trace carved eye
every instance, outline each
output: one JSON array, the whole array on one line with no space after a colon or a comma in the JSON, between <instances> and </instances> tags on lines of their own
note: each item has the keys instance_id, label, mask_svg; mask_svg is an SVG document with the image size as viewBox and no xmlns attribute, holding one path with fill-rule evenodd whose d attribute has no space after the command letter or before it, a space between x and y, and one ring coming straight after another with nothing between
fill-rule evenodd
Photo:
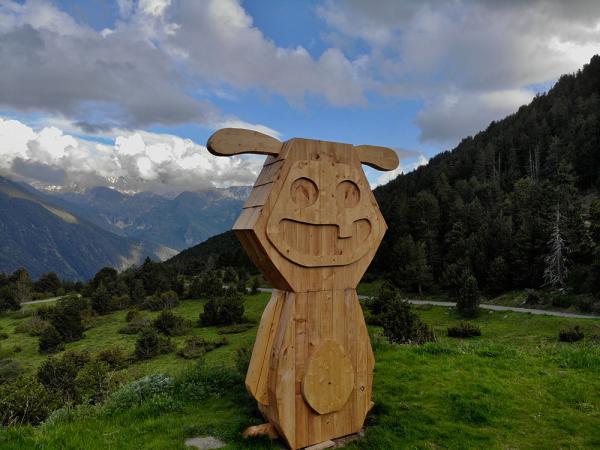
<instances>
[{"instance_id":1,"label":"carved eye","mask_svg":"<svg viewBox=\"0 0 600 450\"><path fill-rule=\"evenodd\" d=\"M339 205L344 207L349 208L356 206L359 202L360 198L360 191L358 187L353 181L346 180L339 183L336 188L336 198Z\"/></svg>"},{"instance_id":2,"label":"carved eye","mask_svg":"<svg viewBox=\"0 0 600 450\"><path fill-rule=\"evenodd\" d=\"M291 198L298 206L302 207L306 207L314 204L318 196L318 189L316 185L312 180L303 177L297 179L292 183L291 190Z\"/></svg>"}]
</instances>

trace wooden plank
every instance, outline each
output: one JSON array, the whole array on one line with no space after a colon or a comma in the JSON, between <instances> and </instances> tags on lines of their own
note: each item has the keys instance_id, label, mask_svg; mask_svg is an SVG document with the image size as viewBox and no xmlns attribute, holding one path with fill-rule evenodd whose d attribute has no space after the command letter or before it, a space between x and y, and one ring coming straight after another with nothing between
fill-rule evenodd
<instances>
[{"instance_id":1,"label":"wooden plank","mask_svg":"<svg viewBox=\"0 0 600 450\"><path fill-rule=\"evenodd\" d=\"M355 151L362 163L379 170L390 171L398 167L399 163L399 159L397 153L390 148L368 145L353 146Z\"/></svg>"},{"instance_id":2,"label":"wooden plank","mask_svg":"<svg viewBox=\"0 0 600 450\"><path fill-rule=\"evenodd\" d=\"M271 191L272 187L272 183L268 183L260 186L254 187L246 201L243 207L245 209L264 205Z\"/></svg>"},{"instance_id":3,"label":"wooden plank","mask_svg":"<svg viewBox=\"0 0 600 450\"><path fill-rule=\"evenodd\" d=\"M335 446L335 442L331 441L332 440L327 440L320 443L312 445L308 447L305 447L304 450L323 450L329 448L331 448Z\"/></svg>"},{"instance_id":4,"label":"wooden plank","mask_svg":"<svg viewBox=\"0 0 600 450\"><path fill-rule=\"evenodd\" d=\"M283 165L283 160L279 160L271 164L264 166L259 175L253 187L261 186L261 185L274 182L277 178Z\"/></svg>"},{"instance_id":5,"label":"wooden plank","mask_svg":"<svg viewBox=\"0 0 600 450\"><path fill-rule=\"evenodd\" d=\"M229 156L246 153L250 153L266 155L278 155L282 147L282 142L270 136L256 131L237 128L224 128L219 130L210 136L207 143L207 149L213 154L219 156Z\"/></svg>"}]
</instances>

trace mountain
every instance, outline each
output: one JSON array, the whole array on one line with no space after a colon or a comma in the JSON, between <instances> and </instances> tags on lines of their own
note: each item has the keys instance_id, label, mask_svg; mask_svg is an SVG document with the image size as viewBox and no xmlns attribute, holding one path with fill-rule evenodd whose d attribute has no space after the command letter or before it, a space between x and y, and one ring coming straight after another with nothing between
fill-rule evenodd
<instances>
[{"instance_id":1,"label":"mountain","mask_svg":"<svg viewBox=\"0 0 600 450\"><path fill-rule=\"evenodd\" d=\"M44 196L36 194L33 189L26 189L22 186L5 178L0 178L0 271L11 272L20 267L25 267L35 279L45 272L54 271L64 279L89 279L101 268L107 266L123 269L133 264L138 264L148 256L155 259L165 259L177 253L172 249L163 246L119 236L103 229L47 200Z\"/></svg>"},{"instance_id":2,"label":"mountain","mask_svg":"<svg viewBox=\"0 0 600 450\"><path fill-rule=\"evenodd\" d=\"M169 198L148 192L143 192L130 195L105 187L97 187L82 191L58 191L45 194L46 198L59 205L64 209L89 221L111 232L128 237L157 243L178 250L182 250L205 240L230 228L237 217L250 191L251 187L233 187L225 189L212 189L194 192L182 192L173 198Z\"/></svg>"},{"instance_id":3,"label":"mountain","mask_svg":"<svg viewBox=\"0 0 600 450\"><path fill-rule=\"evenodd\" d=\"M600 236L592 231L600 226L600 123L600 56L594 56L588 64L575 74L563 75L551 90L535 97L531 103L501 121L491 123L486 130L465 139L452 151L439 154L426 165L375 190L375 194L389 227L388 231L371 269L408 289L442 289L455 295L465 277L473 275L483 291L497 293L511 289L549 287L560 289L570 287L574 293L600 292Z\"/></svg>"},{"instance_id":4,"label":"mountain","mask_svg":"<svg viewBox=\"0 0 600 450\"><path fill-rule=\"evenodd\" d=\"M538 96L528 105L500 121L491 123L486 130L465 139L454 150L444 152L431 159L429 163L376 189L375 195L388 225L388 231L369 271L372 276L383 277L410 291L441 291L456 295L466 277L473 276L483 291L494 294L517 288L570 287L575 294L595 293L600 296L600 149L600 57L596 56L576 74L562 76L549 92ZM183 252L165 263L186 270L200 270L210 260L212 264L235 265L235 255L240 255L241 247L232 233L228 232ZM564 285L553 285L549 276L557 265ZM549 260L559 263L549 268ZM238 256L241 265L247 261Z\"/></svg>"}]
</instances>

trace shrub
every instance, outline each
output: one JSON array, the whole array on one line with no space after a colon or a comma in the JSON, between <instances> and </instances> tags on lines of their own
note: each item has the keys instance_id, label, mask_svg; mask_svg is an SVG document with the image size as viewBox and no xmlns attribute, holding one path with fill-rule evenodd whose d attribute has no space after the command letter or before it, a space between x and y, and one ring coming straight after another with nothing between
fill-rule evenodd
<instances>
[{"instance_id":1,"label":"shrub","mask_svg":"<svg viewBox=\"0 0 600 450\"><path fill-rule=\"evenodd\" d=\"M133 321L129 323L125 326L119 329L119 333L124 334L137 334L150 327L151 327L151 323L149 319L143 317Z\"/></svg>"},{"instance_id":2,"label":"shrub","mask_svg":"<svg viewBox=\"0 0 600 450\"><path fill-rule=\"evenodd\" d=\"M0 340L3 340L8 339L8 334L3 332L0 332Z\"/></svg>"},{"instance_id":3,"label":"shrub","mask_svg":"<svg viewBox=\"0 0 600 450\"><path fill-rule=\"evenodd\" d=\"M117 370L126 367L127 363L127 359L126 355L124 351L121 347L114 346L101 351L96 357L96 360L104 362L109 366L111 370Z\"/></svg>"},{"instance_id":4,"label":"shrub","mask_svg":"<svg viewBox=\"0 0 600 450\"><path fill-rule=\"evenodd\" d=\"M384 311L381 315L381 323L383 327L384 335L393 343L411 344L409 343L420 344L436 340L433 333L426 324L422 322L418 315L411 310L410 304L406 301L401 299L398 295L392 297L386 306Z\"/></svg>"},{"instance_id":5,"label":"shrub","mask_svg":"<svg viewBox=\"0 0 600 450\"><path fill-rule=\"evenodd\" d=\"M189 296L192 298L204 298L211 299L220 297L224 295L223 278L219 272L214 270L208 272L200 278L197 278L191 283Z\"/></svg>"},{"instance_id":6,"label":"shrub","mask_svg":"<svg viewBox=\"0 0 600 450\"><path fill-rule=\"evenodd\" d=\"M466 338L478 336L481 336L481 332L480 328L475 325L468 322L461 322L460 324L452 327L448 327L447 332L448 337L462 338Z\"/></svg>"},{"instance_id":7,"label":"shrub","mask_svg":"<svg viewBox=\"0 0 600 450\"><path fill-rule=\"evenodd\" d=\"M179 301L177 293L173 291L166 291L159 295L154 295L147 297L144 301L141 306L142 309L146 309L152 311L159 311L176 307Z\"/></svg>"},{"instance_id":8,"label":"shrub","mask_svg":"<svg viewBox=\"0 0 600 450\"><path fill-rule=\"evenodd\" d=\"M128 311L125 317L125 322L129 323L136 320L141 318L142 317L142 313L138 310L137 309L133 309Z\"/></svg>"},{"instance_id":9,"label":"shrub","mask_svg":"<svg viewBox=\"0 0 600 450\"><path fill-rule=\"evenodd\" d=\"M22 369L20 364L16 361L6 358L8 359L0 359L0 384L3 384L12 381L18 377L22 373Z\"/></svg>"},{"instance_id":10,"label":"shrub","mask_svg":"<svg viewBox=\"0 0 600 450\"><path fill-rule=\"evenodd\" d=\"M74 389L78 402L96 404L104 401L115 386L115 382L110 372L110 366L104 361L98 360L94 360L87 363L78 373L74 381L75 388Z\"/></svg>"},{"instance_id":11,"label":"shrub","mask_svg":"<svg viewBox=\"0 0 600 450\"><path fill-rule=\"evenodd\" d=\"M40 336L39 341L38 349L39 353L45 354L58 352L64 349L64 339L62 335L58 332L54 326L48 325L44 330Z\"/></svg>"},{"instance_id":12,"label":"shrub","mask_svg":"<svg viewBox=\"0 0 600 450\"><path fill-rule=\"evenodd\" d=\"M211 299L205 304L204 311L200 314L199 322L200 326L230 325L242 322L244 311L243 297L240 293L233 289L228 289L223 296Z\"/></svg>"},{"instance_id":13,"label":"shrub","mask_svg":"<svg viewBox=\"0 0 600 450\"><path fill-rule=\"evenodd\" d=\"M228 344L228 341L224 338L214 341L208 341L201 337L194 337L187 339L183 347L178 350L177 354L182 357L188 359L198 358L211 351L217 348Z\"/></svg>"},{"instance_id":14,"label":"shrub","mask_svg":"<svg viewBox=\"0 0 600 450\"><path fill-rule=\"evenodd\" d=\"M0 422L6 426L25 424L36 424L44 420L59 404L58 400L55 395L46 390L35 378L29 377L19 377L13 381L0 385Z\"/></svg>"},{"instance_id":15,"label":"shrub","mask_svg":"<svg viewBox=\"0 0 600 450\"><path fill-rule=\"evenodd\" d=\"M526 293L527 295L525 300L525 304L530 305L536 305L541 303L541 299L539 294L538 293L538 292L533 289L526 289Z\"/></svg>"},{"instance_id":16,"label":"shrub","mask_svg":"<svg viewBox=\"0 0 600 450\"><path fill-rule=\"evenodd\" d=\"M571 343L576 342L584 338L584 333L578 324L573 327L564 328L559 331L559 340L563 342L567 342Z\"/></svg>"},{"instance_id":17,"label":"shrub","mask_svg":"<svg viewBox=\"0 0 600 450\"><path fill-rule=\"evenodd\" d=\"M19 302L16 289L11 283L0 288L0 313L5 312L11 310L17 310L21 308L20 302Z\"/></svg>"},{"instance_id":18,"label":"shrub","mask_svg":"<svg viewBox=\"0 0 600 450\"><path fill-rule=\"evenodd\" d=\"M110 308L111 296L103 282L100 282L96 289L91 295L91 305L94 311L95 311L99 314L106 314L110 312ZM99 275L97 273L96 277Z\"/></svg>"},{"instance_id":19,"label":"shrub","mask_svg":"<svg viewBox=\"0 0 600 450\"><path fill-rule=\"evenodd\" d=\"M78 340L83 337L84 327L82 320L82 313L89 308L89 304L86 299L75 296L71 296L60 300L54 307L48 309L46 313L49 321L63 337L64 342L70 342Z\"/></svg>"},{"instance_id":20,"label":"shrub","mask_svg":"<svg viewBox=\"0 0 600 450\"><path fill-rule=\"evenodd\" d=\"M188 332L191 327L183 317L174 314L170 311L164 311L153 321L153 327L158 331L168 336L180 336Z\"/></svg>"},{"instance_id":21,"label":"shrub","mask_svg":"<svg viewBox=\"0 0 600 450\"><path fill-rule=\"evenodd\" d=\"M477 317L479 313L480 294L478 288L477 281L474 276L470 275L466 277L459 293L456 306L460 315L467 318Z\"/></svg>"},{"instance_id":22,"label":"shrub","mask_svg":"<svg viewBox=\"0 0 600 450\"><path fill-rule=\"evenodd\" d=\"M147 376L123 386L118 389L111 394L107 402L106 409L108 413L121 410L127 409L139 404L148 399L157 396L169 395L173 392L174 384L174 380L169 376L162 374L156 374Z\"/></svg>"},{"instance_id":23,"label":"shrub","mask_svg":"<svg viewBox=\"0 0 600 450\"><path fill-rule=\"evenodd\" d=\"M236 368L241 375L245 376L248 370L252 353L252 348L248 347L239 347L236 352Z\"/></svg>"},{"instance_id":24,"label":"shrub","mask_svg":"<svg viewBox=\"0 0 600 450\"><path fill-rule=\"evenodd\" d=\"M15 327L15 332L20 333L26 333L32 336L40 336L48 326L49 322L43 319L38 315L33 315L26 321L22 322Z\"/></svg>"},{"instance_id":25,"label":"shrub","mask_svg":"<svg viewBox=\"0 0 600 450\"><path fill-rule=\"evenodd\" d=\"M115 311L122 310L126 308L130 305L130 299L129 295L125 294L117 296L113 296L110 300L109 305L109 307L111 311Z\"/></svg>"},{"instance_id":26,"label":"shrub","mask_svg":"<svg viewBox=\"0 0 600 450\"><path fill-rule=\"evenodd\" d=\"M160 336L154 328L145 328L140 334L136 342L135 355L137 359L148 359L163 353L167 353L173 350L173 345L168 338Z\"/></svg>"},{"instance_id":27,"label":"shrub","mask_svg":"<svg viewBox=\"0 0 600 450\"><path fill-rule=\"evenodd\" d=\"M90 355L86 352L76 352L70 351L65 353L62 357L51 357L42 363L38 369L36 375L38 382L42 384L45 388L60 395L64 402L72 402L75 398L75 380L80 370L90 361Z\"/></svg>"},{"instance_id":28,"label":"shrub","mask_svg":"<svg viewBox=\"0 0 600 450\"><path fill-rule=\"evenodd\" d=\"M260 286L260 282L258 277L254 277L252 280L251 285L251 294L254 295L258 293L259 291Z\"/></svg>"},{"instance_id":29,"label":"shrub","mask_svg":"<svg viewBox=\"0 0 600 450\"><path fill-rule=\"evenodd\" d=\"M200 358L193 368L188 369L181 377L176 380L175 390L181 396L193 401L200 401L205 399L210 396L220 397L240 389L243 385L242 378L237 370L229 366L208 366L205 362L203 358Z\"/></svg>"},{"instance_id":30,"label":"shrub","mask_svg":"<svg viewBox=\"0 0 600 450\"><path fill-rule=\"evenodd\" d=\"M372 315L374 324L377 324L378 318L385 310L388 304L390 304L398 295L397 291L389 281L385 281L380 287L376 296L368 299L366 302L366 306Z\"/></svg>"},{"instance_id":31,"label":"shrub","mask_svg":"<svg viewBox=\"0 0 600 450\"><path fill-rule=\"evenodd\" d=\"M217 330L218 334L222 335L231 334L235 334L243 332L248 330L252 328L256 324L252 323L240 323L236 324L222 327Z\"/></svg>"}]
</instances>

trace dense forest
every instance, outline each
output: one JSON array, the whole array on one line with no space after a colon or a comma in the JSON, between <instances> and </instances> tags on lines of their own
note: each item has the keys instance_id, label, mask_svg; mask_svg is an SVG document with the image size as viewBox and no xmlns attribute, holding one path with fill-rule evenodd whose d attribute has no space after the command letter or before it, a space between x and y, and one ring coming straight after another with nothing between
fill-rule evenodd
<instances>
[{"instance_id":1,"label":"dense forest","mask_svg":"<svg viewBox=\"0 0 600 450\"><path fill-rule=\"evenodd\" d=\"M600 114L600 57L596 56L576 74L562 76L549 92L538 96L528 105L476 135L463 140L454 150L437 155L428 164L377 189L375 194L390 228L371 268L371 273L389 278L399 286L416 291L444 290L452 295L468 275L473 275L483 291L493 294L516 288L546 288L577 293L600 292Z\"/></svg>"}]
</instances>

